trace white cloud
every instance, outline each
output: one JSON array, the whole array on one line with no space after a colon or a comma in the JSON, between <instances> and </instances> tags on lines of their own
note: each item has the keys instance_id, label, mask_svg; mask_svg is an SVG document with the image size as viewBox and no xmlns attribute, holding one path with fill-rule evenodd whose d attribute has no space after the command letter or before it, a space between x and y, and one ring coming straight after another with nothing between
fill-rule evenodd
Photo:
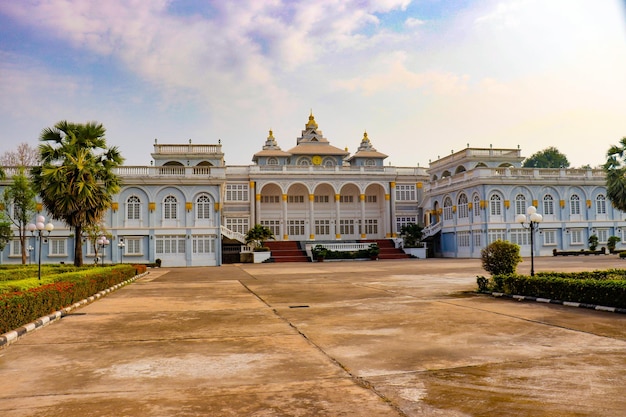
<instances>
[{"instance_id":1,"label":"white cloud","mask_svg":"<svg viewBox=\"0 0 626 417\"><path fill-rule=\"evenodd\" d=\"M28 52L0 56L0 108L5 115L21 115L20 122L28 120L39 129L61 118L108 120L113 139L140 147L132 152L145 158L152 137L188 138L211 142L221 136L230 163L246 163L261 145L271 126L284 149L292 145L312 106L321 127L335 146L355 148L365 128L379 151L387 153L393 163L415 164L461 148L468 142L476 146L522 146L526 154L540 150L543 143L560 144L566 154L579 153L580 163L593 163L583 144L596 133L610 143L623 123L616 114L626 105L626 37L620 1L589 4L584 0L540 0L482 1L437 19L416 14L399 19L405 25L393 31L381 25L383 13L407 10L410 0L326 0L314 1L268 0L212 1L210 14L171 14L173 0L98 0L33 0L26 2L0 2L0 13L76 52L76 58L105 62L127 77L128 92L119 90L91 98L90 93L107 91L97 74L52 66L41 59L28 57Z\"/></svg>"},{"instance_id":2,"label":"white cloud","mask_svg":"<svg viewBox=\"0 0 626 417\"><path fill-rule=\"evenodd\" d=\"M414 28L425 24L426 22L423 20L412 17L411 17L407 19L406 19L404 23L405 26L410 28Z\"/></svg>"}]
</instances>

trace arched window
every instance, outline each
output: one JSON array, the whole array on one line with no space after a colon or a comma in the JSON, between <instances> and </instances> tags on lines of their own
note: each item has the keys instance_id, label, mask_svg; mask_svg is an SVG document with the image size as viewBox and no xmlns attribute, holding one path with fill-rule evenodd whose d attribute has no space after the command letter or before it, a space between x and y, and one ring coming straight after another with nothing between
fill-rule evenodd
<instances>
[{"instance_id":1,"label":"arched window","mask_svg":"<svg viewBox=\"0 0 626 417\"><path fill-rule=\"evenodd\" d=\"M372 159L367 159L365 162L365 166L375 166L375 161Z\"/></svg>"},{"instance_id":2,"label":"arched window","mask_svg":"<svg viewBox=\"0 0 626 417\"><path fill-rule=\"evenodd\" d=\"M326 167L334 167L335 165L335 161L331 158L326 158L325 160L324 158L323 166Z\"/></svg>"},{"instance_id":3,"label":"arched window","mask_svg":"<svg viewBox=\"0 0 626 417\"><path fill-rule=\"evenodd\" d=\"M452 215L452 201L450 197L446 197L444 200L443 207L443 214L444 220L452 220L453 216Z\"/></svg>"},{"instance_id":4,"label":"arched window","mask_svg":"<svg viewBox=\"0 0 626 417\"><path fill-rule=\"evenodd\" d=\"M493 216L501 216L502 214L502 201L499 195L495 194L493 194L490 198L490 214Z\"/></svg>"},{"instance_id":5,"label":"arched window","mask_svg":"<svg viewBox=\"0 0 626 417\"><path fill-rule=\"evenodd\" d=\"M580 197L576 194L573 194L570 199L570 214L573 215L580 215L581 213Z\"/></svg>"},{"instance_id":6,"label":"arched window","mask_svg":"<svg viewBox=\"0 0 626 417\"><path fill-rule=\"evenodd\" d=\"M163 205L163 218L167 220L172 220L177 219L177 201L176 197L172 195L168 195L164 200Z\"/></svg>"},{"instance_id":7,"label":"arched window","mask_svg":"<svg viewBox=\"0 0 626 417\"><path fill-rule=\"evenodd\" d=\"M546 215L554 215L554 199L550 194L546 194L543 199L543 214Z\"/></svg>"},{"instance_id":8,"label":"arched window","mask_svg":"<svg viewBox=\"0 0 626 417\"><path fill-rule=\"evenodd\" d=\"M457 206L458 204L458 218L465 218L469 217L468 206L468 200L466 194L463 193L459 195Z\"/></svg>"},{"instance_id":9,"label":"arched window","mask_svg":"<svg viewBox=\"0 0 626 417\"><path fill-rule=\"evenodd\" d=\"M516 215L521 214L525 214L526 210L526 200L524 195L520 194L517 194L515 198L515 213Z\"/></svg>"},{"instance_id":10,"label":"arched window","mask_svg":"<svg viewBox=\"0 0 626 417\"><path fill-rule=\"evenodd\" d=\"M473 213L474 217L480 216L480 198L476 193L473 198Z\"/></svg>"},{"instance_id":11,"label":"arched window","mask_svg":"<svg viewBox=\"0 0 626 417\"><path fill-rule=\"evenodd\" d=\"M141 201L138 197L133 195L128 198L126 202L126 220L139 220L141 211Z\"/></svg>"},{"instance_id":12,"label":"arched window","mask_svg":"<svg viewBox=\"0 0 626 417\"><path fill-rule=\"evenodd\" d=\"M606 206L606 199L604 195L603 194L599 194L596 198L596 214L603 214L603 215L607 213Z\"/></svg>"},{"instance_id":13,"label":"arched window","mask_svg":"<svg viewBox=\"0 0 626 417\"><path fill-rule=\"evenodd\" d=\"M274 157L269 157L267 161L267 165L278 165L278 159Z\"/></svg>"},{"instance_id":14,"label":"arched window","mask_svg":"<svg viewBox=\"0 0 626 417\"><path fill-rule=\"evenodd\" d=\"M297 165L302 166L309 166L311 164L309 159L307 158L302 158L298 160Z\"/></svg>"},{"instance_id":15,"label":"arched window","mask_svg":"<svg viewBox=\"0 0 626 417\"><path fill-rule=\"evenodd\" d=\"M196 201L196 218L199 220L209 220L211 211L211 201L208 195L200 195Z\"/></svg>"}]
</instances>

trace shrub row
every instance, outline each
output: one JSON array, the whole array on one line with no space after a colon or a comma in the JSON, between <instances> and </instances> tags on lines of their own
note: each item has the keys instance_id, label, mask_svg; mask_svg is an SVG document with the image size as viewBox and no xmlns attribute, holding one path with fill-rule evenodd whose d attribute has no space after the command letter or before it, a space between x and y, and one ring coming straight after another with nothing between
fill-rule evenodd
<instances>
[{"instance_id":1,"label":"shrub row","mask_svg":"<svg viewBox=\"0 0 626 417\"><path fill-rule=\"evenodd\" d=\"M493 276L490 281L483 277L478 277L477 282L481 291L489 291L500 292L511 295L520 295L559 300L622 308L626 308L626 280L623 275L612 275L607 271L603 271L607 273L603 278L601 271L565 274L543 274L532 277L514 274ZM568 275L582 275L580 277L563 277Z\"/></svg>"},{"instance_id":2,"label":"shrub row","mask_svg":"<svg viewBox=\"0 0 626 417\"><path fill-rule=\"evenodd\" d=\"M135 276L136 274L145 272L146 268L144 265L119 265L111 267L85 270L66 273L61 280L26 290L0 294L0 334L10 331L60 309L66 307Z\"/></svg>"},{"instance_id":3,"label":"shrub row","mask_svg":"<svg viewBox=\"0 0 626 417\"><path fill-rule=\"evenodd\" d=\"M19 280L38 276L38 265L15 265L13 266L0 269L0 281ZM42 275L46 275L64 273L85 269L92 268L91 266L81 267L76 267L72 265L48 264L50 265L42 265Z\"/></svg>"}]
</instances>

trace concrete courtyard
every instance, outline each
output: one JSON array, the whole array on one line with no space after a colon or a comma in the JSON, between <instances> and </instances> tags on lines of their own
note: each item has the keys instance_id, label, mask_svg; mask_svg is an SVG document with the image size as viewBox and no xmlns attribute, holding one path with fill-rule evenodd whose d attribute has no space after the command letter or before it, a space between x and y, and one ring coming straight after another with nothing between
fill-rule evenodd
<instances>
[{"instance_id":1,"label":"concrete courtyard","mask_svg":"<svg viewBox=\"0 0 626 417\"><path fill-rule=\"evenodd\" d=\"M0 350L0 415L5 416L361 416L547 416L626 416L626 315L539 303L521 302L475 294L477 275L486 275L478 260L442 259L392 261L335 262L292 264L243 264L209 268L157 269L139 280ZM587 270L626 267L616 256L536 258L535 270ZM527 274L531 263L525 258L518 271Z\"/></svg>"}]
</instances>

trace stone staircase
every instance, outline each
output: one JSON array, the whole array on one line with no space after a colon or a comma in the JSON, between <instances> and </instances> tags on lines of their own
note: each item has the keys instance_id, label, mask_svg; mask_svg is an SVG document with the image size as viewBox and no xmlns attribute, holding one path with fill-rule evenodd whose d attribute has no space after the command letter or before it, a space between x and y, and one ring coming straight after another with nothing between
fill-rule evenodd
<instances>
[{"instance_id":1,"label":"stone staircase","mask_svg":"<svg viewBox=\"0 0 626 417\"><path fill-rule=\"evenodd\" d=\"M264 241L264 246L270 247L271 253L271 259L275 262L311 262L305 251L301 249L297 241Z\"/></svg>"},{"instance_id":2,"label":"stone staircase","mask_svg":"<svg viewBox=\"0 0 626 417\"><path fill-rule=\"evenodd\" d=\"M379 239L377 240L369 240L366 242L373 243L377 243L380 249L379 259L383 260L388 259L403 259L410 258L410 255L406 254L402 249L395 247L393 240L389 239Z\"/></svg>"}]
</instances>

